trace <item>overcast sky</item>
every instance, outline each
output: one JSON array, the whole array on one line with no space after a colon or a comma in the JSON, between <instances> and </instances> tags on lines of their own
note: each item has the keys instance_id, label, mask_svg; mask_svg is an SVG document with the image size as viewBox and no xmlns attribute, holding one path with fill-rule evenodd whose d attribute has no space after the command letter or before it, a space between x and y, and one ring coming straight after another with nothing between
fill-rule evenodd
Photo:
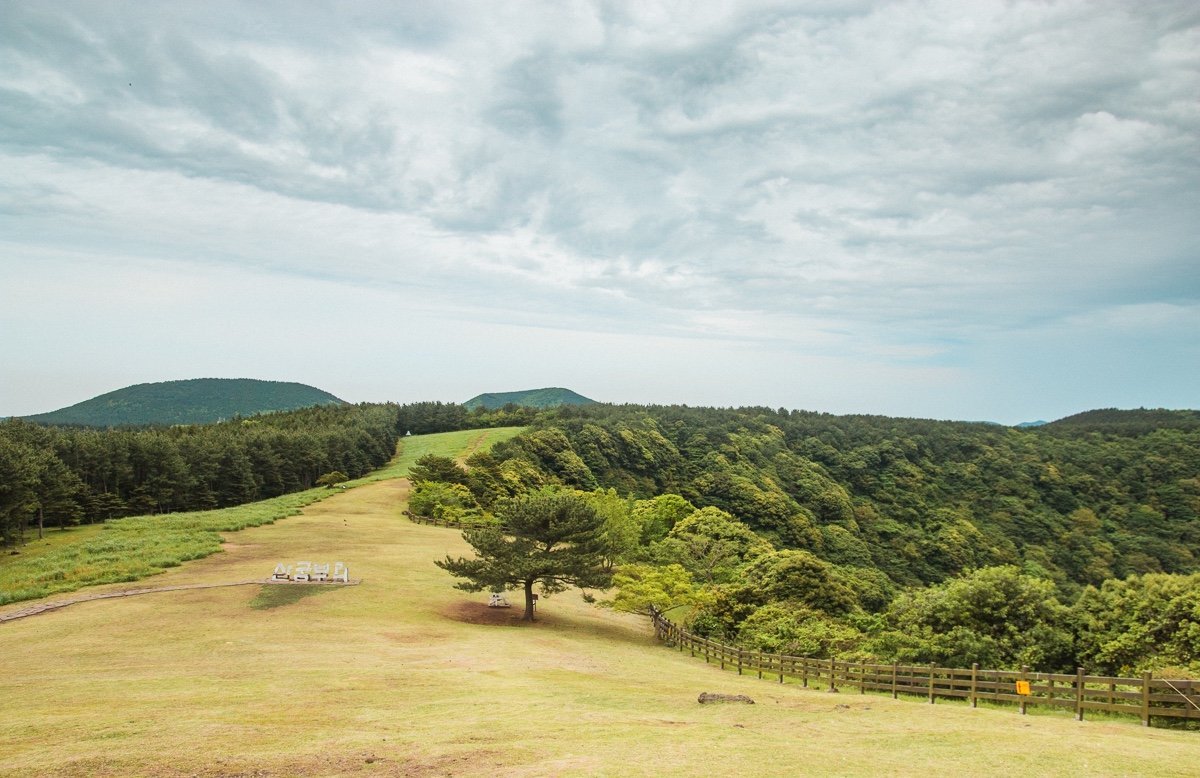
<instances>
[{"instance_id":1,"label":"overcast sky","mask_svg":"<svg viewBox=\"0 0 1200 778\"><path fill-rule=\"evenodd\" d=\"M1017 423L1102 407L1200 407L1200 3L1180 2L493 2L0 2L0 415L46 412L133 383L197 377L246 377L307 382L351 401L465 400L478 393L564 385L600 401L764 406Z\"/></svg>"}]
</instances>

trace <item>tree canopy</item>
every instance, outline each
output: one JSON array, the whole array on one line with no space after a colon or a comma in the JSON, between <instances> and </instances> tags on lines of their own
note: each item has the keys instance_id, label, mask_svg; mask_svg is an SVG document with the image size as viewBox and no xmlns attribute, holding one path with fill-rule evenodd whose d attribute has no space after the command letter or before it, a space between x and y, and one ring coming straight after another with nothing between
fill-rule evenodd
<instances>
[{"instance_id":1,"label":"tree canopy","mask_svg":"<svg viewBox=\"0 0 1200 778\"><path fill-rule=\"evenodd\" d=\"M570 586L589 588L607 588L611 581L611 569L605 562L608 549L603 539L603 519L586 499L576 494L543 492L520 497L506 504L498 515L505 528L486 526L466 530L462 535L477 553L476 559L446 557L435 564L457 577L466 579L455 586L466 591L502 591L511 587L522 589L525 595L524 620L534 621L534 584L539 585L543 594L559 592Z\"/></svg>"}]
</instances>

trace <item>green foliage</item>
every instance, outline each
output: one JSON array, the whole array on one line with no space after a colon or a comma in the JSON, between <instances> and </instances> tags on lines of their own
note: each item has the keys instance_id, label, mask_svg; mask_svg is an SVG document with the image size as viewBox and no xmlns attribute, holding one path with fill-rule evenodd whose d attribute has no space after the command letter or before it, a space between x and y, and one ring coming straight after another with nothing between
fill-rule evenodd
<instances>
[{"instance_id":1,"label":"green foliage","mask_svg":"<svg viewBox=\"0 0 1200 778\"><path fill-rule=\"evenodd\" d=\"M646 500L639 500L634 503L632 515L640 530L640 539L643 544L660 541L681 521L695 512L696 508L684 498L676 494L665 494Z\"/></svg>"},{"instance_id":2,"label":"green foliage","mask_svg":"<svg viewBox=\"0 0 1200 778\"><path fill-rule=\"evenodd\" d=\"M606 549L606 561L610 567L627 558L639 546L641 535L641 526L632 514L633 500L620 497L614 489L578 493L595 510L602 523L601 537Z\"/></svg>"},{"instance_id":3,"label":"green foliage","mask_svg":"<svg viewBox=\"0 0 1200 778\"><path fill-rule=\"evenodd\" d=\"M415 464L409 470L408 477L413 484L418 486L427 482L439 482L465 485L469 483L467 471L451 458L432 454L428 454L416 460Z\"/></svg>"},{"instance_id":4,"label":"green foliage","mask_svg":"<svg viewBox=\"0 0 1200 778\"><path fill-rule=\"evenodd\" d=\"M345 405L344 401L324 391L300 383L239 379L206 378L135 385L110 392L57 411L27 417L28 421L44 424L102 427L193 424L206 424L234 418L321 405Z\"/></svg>"},{"instance_id":5,"label":"green foliage","mask_svg":"<svg viewBox=\"0 0 1200 778\"><path fill-rule=\"evenodd\" d=\"M487 393L478 395L463 404L469 411L481 408L498 411L508 405L529 407L538 409L549 408L565 405L584 405L596 402L565 388L545 388L540 389L501 393Z\"/></svg>"},{"instance_id":6,"label":"green foliage","mask_svg":"<svg viewBox=\"0 0 1200 778\"><path fill-rule=\"evenodd\" d=\"M1185 576L1151 574L1104 582L1099 588L1088 586L1074 605L1073 612L1080 648L1080 661L1101 671L1116 674L1128 674L1166 666L1185 668L1192 674L1200 674L1200 574Z\"/></svg>"},{"instance_id":7,"label":"green foliage","mask_svg":"<svg viewBox=\"0 0 1200 778\"><path fill-rule=\"evenodd\" d=\"M534 620L533 585L538 584L544 594L559 592L567 587L608 588L613 574L605 561L608 550L602 538L603 520L586 500L576 494L544 492L514 499L504 506L498 517L506 528L503 533L498 527L484 527L467 530L462 535L477 553L474 559L448 557L435 563L456 577L466 579L455 586L466 591L502 591L511 586L523 588L526 599L525 620Z\"/></svg>"},{"instance_id":8,"label":"green foliage","mask_svg":"<svg viewBox=\"0 0 1200 778\"><path fill-rule=\"evenodd\" d=\"M614 597L601 604L619 610L636 613L647 613L651 606L662 612L681 607L697 608L711 603L712 597L710 592L697 586L692 577L682 566L675 564L660 567L643 564L621 565L614 573L613 584L617 591Z\"/></svg>"},{"instance_id":9,"label":"green foliage","mask_svg":"<svg viewBox=\"0 0 1200 778\"><path fill-rule=\"evenodd\" d=\"M462 484L433 481L422 481L413 491L409 500L409 507L416 515L454 522L469 522L481 520L484 515L469 489Z\"/></svg>"},{"instance_id":10,"label":"green foliage","mask_svg":"<svg viewBox=\"0 0 1200 778\"><path fill-rule=\"evenodd\" d=\"M0 490L0 533L8 543L19 539L25 526L48 523L58 526L136 515L227 507L308 489L321 477L337 472L353 479L385 464L396 451L398 405L327 405L212 425L110 430L44 427L17 420L0 422L0 470L9 471Z\"/></svg>"},{"instance_id":11,"label":"green foliage","mask_svg":"<svg viewBox=\"0 0 1200 778\"><path fill-rule=\"evenodd\" d=\"M781 550L762 555L747 566L744 572L745 581L753 582L761 596L768 601L787 601L815 611L834 616L847 614L859 607L854 591L836 575L834 566L818 558L810 552L797 550Z\"/></svg>"},{"instance_id":12,"label":"green foliage","mask_svg":"<svg viewBox=\"0 0 1200 778\"><path fill-rule=\"evenodd\" d=\"M699 580L710 584L731 581L742 565L772 551L770 544L731 516L718 508L708 507L696 511L675 525L664 540L655 546L652 553L663 561L680 564Z\"/></svg>"},{"instance_id":13,"label":"green foliage","mask_svg":"<svg viewBox=\"0 0 1200 778\"><path fill-rule=\"evenodd\" d=\"M966 667L976 662L985 667L1028 665L1062 672L1072 668L1073 646L1068 624L1068 610L1059 603L1053 582L1025 575L1016 567L1004 566L983 569L923 590L903 593L895 600L887 613L887 622L891 633L881 638L881 645L901 662L934 662L949 666Z\"/></svg>"},{"instance_id":14,"label":"green foliage","mask_svg":"<svg viewBox=\"0 0 1200 778\"><path fill-rule=\"evenodd\" d=\"M833 655L843 659L852 658L854 649L862 643L863 636L857 629L818 612L777 603L773 603L760 608L741 622L736 641L744 647L768 652L815 658L827 658Z\"/></svg>"},{"instance_id":15,"label":"green foliage","mask_svg":"<svg viewBox=\"0 0 1200 778\"><path fill-rule=\"evenodd\" d=\"M532 429L472 464L469 483L480 504L487 506L544 486L611 489L635 499L631 515L641 528L640 543L627 557L643 565L680 565L713 599L697 617L697 624L735 640L744 621L767 606L790 608L855 628L868 637L856 649L885 660L928 657L1059 668L1080 661L1131 666L1162 662L1185 665L1190 655L1184 643L1156 654L1148 638L1112 643L1107 654L1084 643L1105 636L1107 627L1082 632L1058 603L1072 601L1086 587L1131 575L1200 573L1200 427L1193 412L1107 412L1097 417L1020 430L990 425L751 408L729 409L593 405L547 411L534 420ZM1022 574L1017 583L985 580L973 584L981 589L1052 587L1048 608L1024 614L1022 639L982 623L948 617L920 593L954 602L978 571L999 566ZM802 596L788 599L782 571L763 589L768 563L753 564L775 550L805 552L822 564L829 591L843 593L821 607ZM1167 626L1151 631L1157 644L1168 644L1167 631L1189 634L1186 603L1180 599ZM689 524L695 505L708 520Z\"/></svg>"},{"instance_id":16,"label":"green foliage","mask_svg":"<svg viewBox=\"0 0 1200 778\"><path fill-rule=\"evenodd\" d=\"M323 486L327 488L332 488L349 480L349 476L340 471L332 471L317 478L315 484L317 486Z\"/></svg>"}]
</instances>

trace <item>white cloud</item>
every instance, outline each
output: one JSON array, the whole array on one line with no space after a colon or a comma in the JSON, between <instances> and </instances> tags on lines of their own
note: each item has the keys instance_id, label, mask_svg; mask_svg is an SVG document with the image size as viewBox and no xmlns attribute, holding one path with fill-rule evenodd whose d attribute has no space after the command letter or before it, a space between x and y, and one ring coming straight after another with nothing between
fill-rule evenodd
<instances>
[{"instance_id":1,"label":"white cloud","mask_svg":"<svg viewBox=\"0 0 1200 778\"><path fill-rule=\"evenodd\" d=\"M206 278L226 282L242 273L350 307L348 289L399 299L438 339L444 353L479 359L481 334L509 324L538 343L588 342L590 364L605 365L636 387L667 386L595 353L607 347L630 351L630 338L711 364L774 354L778 380L797 387L816 359L831 383L826 398L865 404L856 409L915 414L931 398L977 419L1046 395L1012 388L1002 402L965 371L1010 363L1018 373L1031 331L1107 320L1117 311L1191 310L1200 296L1200 12L1189 2L1099 5L1084 2L313 4L283 14L266 4L196 6L9 5L0 44L0 261L10 278L56 256L61 272L41 292L72 300L94 265L153 264L162 300L170 298L220 333L219 296L207 297ZM109 316L115 333L160 325L154 306L116 311L98 303L59 309L60 326L92 329ZM1175 325L1156 313L1136 340L1121 341L1141 353L1155 353ZM267 306L298 332L312 315L301 307ZM57 329L61 341L46 340L44 355L61 350L65 375L75 344ZM332 332L357 333L362 316L328 320ZM1178 371L1176 346L1163 347L1161 365L1144 369ZM12 373L44 369L27 361L9 360ZM226 352L231 367L248 352L236 343ZM740 402L765 402L746 382ZM190 309L187 297L210 299L213 308ZM401 372L372 367L378 383ZM931 395L929 376L946 381Z\"/></svg>"}]
</instances>

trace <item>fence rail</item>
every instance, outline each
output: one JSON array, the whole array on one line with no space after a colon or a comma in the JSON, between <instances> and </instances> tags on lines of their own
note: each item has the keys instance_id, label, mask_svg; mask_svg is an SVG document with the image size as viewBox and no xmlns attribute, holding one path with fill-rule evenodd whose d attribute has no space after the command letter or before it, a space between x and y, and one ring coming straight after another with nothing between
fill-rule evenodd
<instances>
[{"instance_id":1,"label":"fence rail","mask_svg":"<svg viewBox=\"0 0 1200 778\"><path fill-rule=\"evenodd\" d=\"M804 686L839 691L849 687L863 694L869 691L926 698L931 705L938 698L964 699L974 708L980 700L1015 704L1023 715L1029 705L1071 710L1080 722L1090 710L1139 716L1143 725L1149 726L1153 717L1200 720L1200 681L1158 679L1146 672L1141 678L1086 675L1082 667L1073 674L1031 672L1027 667L1017 671L984 669L975 664L970 668L950 668L931 665L883 664L792 656L742 649L713 641L691 633L665 618L658 610L650 608L657 638L712 664L784 683L789 679Z\"/></svg>"}]
</instances>

